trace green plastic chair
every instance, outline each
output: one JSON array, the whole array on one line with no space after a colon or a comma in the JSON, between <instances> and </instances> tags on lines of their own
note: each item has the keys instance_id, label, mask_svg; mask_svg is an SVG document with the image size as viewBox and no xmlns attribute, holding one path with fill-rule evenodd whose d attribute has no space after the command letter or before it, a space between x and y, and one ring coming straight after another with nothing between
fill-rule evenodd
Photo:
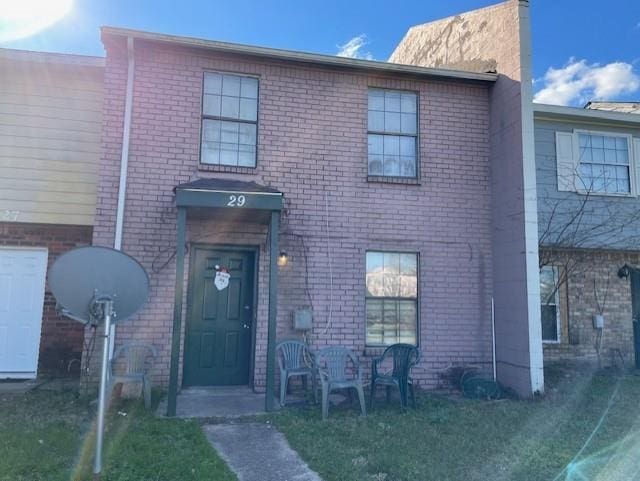
<instances>
[{"instance_id":1,"label":"green plastic chair","mask_svg":"<svg viewBox=\"0 0 640 481\"><path fill-rule=\"evenodd\" d=\"M287 389L289 378L296 376L302 377L303 387L306 392L307 386L307 377L311 378L312 388L315 402L317 402L316 377L316 370L313 364L313 356L307 344L297 340L289 340L280 342L276 346L276 354L280 371L280 405L285 406ZM311 367L308 362L311 362Z\"/></svg>"},{"instance_id":2,"label":"green plastic chair","mask_svg":"<svg viewBox=\"0 0 640 481\"><path fill-rule=\"evenodd\" d=\"M407 408L408 402L408 394L410 391L413 406L416 406L414 383L410 376L410 369L419 362L420 356L420 352L417 347L409 344L398 343L388 346L381 356L372 360L371 391L369 402L370 409L372 409L377 385L382 385L386 387L387 395L387 402L390 402L391 388L398 388L400 396L401 409ZM391 359L392 367L388 372L380 373L380 365L387 359Z\"/></svg>"},{"instance_id":3,"label":"green plastic chair","mask_svg":"<svg viewBox=\"0 0 640 481\"><path fill-rule=\"evenodd\" d=\"M333 391L339 389L355 389L358 394L362 415L366 417L366 411L363 388L362 375L360 364L355 354L350 350L344 347L335 346L321 349L316 355L316 365L318 370L321 383L322 393L322 417L324 421L328 418L329 400L329 394ZM348 369L349 365L350 360L355 374L349 375Z\"/></svg>"}]
</instances>

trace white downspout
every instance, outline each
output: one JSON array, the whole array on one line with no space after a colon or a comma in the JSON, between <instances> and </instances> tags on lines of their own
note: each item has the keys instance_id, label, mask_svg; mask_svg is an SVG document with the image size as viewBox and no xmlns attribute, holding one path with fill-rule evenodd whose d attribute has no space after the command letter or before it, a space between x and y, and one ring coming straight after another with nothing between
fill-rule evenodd
<instances>
[{"instance_id":1,"label":"white downspout","mask_svg":"<svg viewBox=\"0 0 640 481\"><path fill-rule=\"evenodd\" d=\"M495 322L495 308L494 299L495 298L491 297L491 315L492 337L492 367L493 381L496 382L497 380L497 376L496 353L496 345Z\"/></svg>"},{"instance_id":2,"label":"white downspout","mask_svg":"<svg viewBox=\"0 0 640 481\"><path fill-rule=\"evenodd\" d=\"M114 249L121 250L122 244L125 202L128 170L129 151L132 109L133 93L134 71L135 66L134 53L134 42L132 37L127 37L127 48L128 60L126 90L122 144L119 184L117 206L115 232L114 245ZM116 324L114 323L111 328L109 339L109 359L113 358L115 343Z\"/></svg>"}]
</instances>

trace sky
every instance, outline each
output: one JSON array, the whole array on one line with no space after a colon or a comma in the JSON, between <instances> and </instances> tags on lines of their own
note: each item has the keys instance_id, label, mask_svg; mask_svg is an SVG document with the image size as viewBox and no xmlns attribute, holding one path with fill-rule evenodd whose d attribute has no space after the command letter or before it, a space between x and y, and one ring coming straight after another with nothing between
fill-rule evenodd
<instances>
[{"instance_id":1,"label":"sky","mask_svg":"<svg viewBox=\"0 0 640 481\"><path fill-rule=\"evenodd\" d=\"M0 0L0 47L104 56L98 27L106 25L286 49L381 60L386 60L411 26L493 4L496 0L349 0L296 1L269 0ZM640 0L530 0L535 101L552 104L582 106L589 100L607 100L640 101Z\"/></svg>"}]
</instances>

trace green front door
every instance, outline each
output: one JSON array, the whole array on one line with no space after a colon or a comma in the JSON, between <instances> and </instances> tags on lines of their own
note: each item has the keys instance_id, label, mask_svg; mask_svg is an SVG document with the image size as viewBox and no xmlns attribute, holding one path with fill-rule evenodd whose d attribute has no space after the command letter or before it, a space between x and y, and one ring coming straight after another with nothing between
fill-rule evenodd
<instances>
[{"instance_id":1,"label":"green front door","mask_svg":"<svg viewBox=\"0 0 640 481\"><path fill-rule=\"evenodd\" d=\"M251 334L253 312L254 252L195 247L190 259L190 272L185 343L184 378L182 383L186 386L235 385L249 384L249 377ZM227 286L216 286L215 281L217 272L222 269L227 270L230 275Z\"/></svg>"},{"instance_id":2,"label":"green front door","mask_svg":"<svg viewBox=\"0 0 640 481\"><path fill-rule=\"evenodd\" d=\"M640 370L640 272L635 269L631 269L631 284L632 304L633 336L635 367Z\"/></svg>"}]
</instances>

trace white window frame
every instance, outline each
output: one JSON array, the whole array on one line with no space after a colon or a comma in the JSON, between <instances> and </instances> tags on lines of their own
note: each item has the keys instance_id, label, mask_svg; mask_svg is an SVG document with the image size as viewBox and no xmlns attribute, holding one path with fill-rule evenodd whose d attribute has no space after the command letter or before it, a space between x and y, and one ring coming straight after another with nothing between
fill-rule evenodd
<instances>
[{"instance_id":1,"label":"white window frame","mask_svg":"<svg viewBox=\"0 0 640 481\"><path fill-rule=\"evenodd\" d=\"M222 168L256 169L258 164L258 147L259 125L260 89L260 76L230 71L214 70L204 70L202 77L201 106L200 113L200 136L199 159L199 168L205 167ZM257 83L256 104L256 121L232 117L223 116L221 111L220 115L214 115L205 113L205 84L207 74L217 74L223 76L232 76L244 78L255 79ZM255 125L256 136L255 143L255 150L253 158L253 165L244 165L224 163L218 161L218 163L204 162L203 159L205 127L205 122L208 120L224 122L229 122L239 124Z\"/></svg>"},{"instance_id":2,"label":"white window frame","mask_svg":"<svg viewBox=\"0 0 640 481\"><path fill-rule=\"evenodd\" d=\"M372 300L409 301L415 302L416 310L415 339L414 346L420 347L420 304L421 299L420 290L420 252L416 251L409 251L382 249L367 249L365 252L365 274L364 285L365 317L364 329L365 347L370 348L385 348L392 344L369 342L367 331L367 301ZM415 256L416 264L416 297L394 296L376 296L368 295L367 290L367 255L371 253L374 254L405 254Z\"/></svg>"},{"instance_id":3,"label":"white window frame","mask_svg":"<svg viewBox=\"0 0 640 481\"><path fill-rule=\"evenodd\" d=\"M370 172L369 157L369 149L367 146L367 176L374 177L400 179L420 179L420 173L420 92L411 90L390 88L373 86L368 86L367 91L367 144L370 135L384 136L391 136L400 138L413 138L415 143L414 150L415 158L414 175L410 176L402 175L393 175L384 173L384 160L383 163L383 169L382 173L378 174ZM369 95L372 90L387 92L396 92L400 94L410 94L415 96L416 111L415 113L416 119L415 130L414 134L399 131L375 130L370 128L369 121ZM386 108L383 112L387 113Z\"/></svg>"},{"instance_id":4,"label":"white window frame","mask_svg":"<svg viewBox=\"0 0 640 481\"><path fill-rule=\"evenodd\" d=\"M562 325L561 320L560 297L560 285L558 284L559 274L559 266L546 265L548 266L543 266L541 270L546 269L552 269L553 271L554 283L556 286L554 297L556 310L556 340L548 340L542 339L543 344L561 344L561 329ZM541 307L543 306L543 302L541 297L540 302Z\"/></svg>"},{"instance_id":5,"label":"white window frame","mask_svg":"<svg viewBox=\"0 0 640 481\"><path fill-rule=\"evenodd\" d=\"M636 161L634 149L634 139L631 134L627 134L615 132L599 131L580 129L573 129L573 151L575 174L575 184L576 192L583 195L615 197L637 197L639 193L637 187L638 183ZM583 189L584 184L581 179L580 168L580 157L579 134L625 138L627 141L629 160L629 171L630 193L601 192Z\"/></svg>"}]
</instances>

